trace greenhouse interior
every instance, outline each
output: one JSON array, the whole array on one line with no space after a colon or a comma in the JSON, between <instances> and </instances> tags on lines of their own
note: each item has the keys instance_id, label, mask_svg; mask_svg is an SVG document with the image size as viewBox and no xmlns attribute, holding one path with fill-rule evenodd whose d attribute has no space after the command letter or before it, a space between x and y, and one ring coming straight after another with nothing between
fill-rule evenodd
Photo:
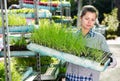
<instances>
[{"instance_id":1,"label":"greenhouse interior","mask_svg":"<svg viewBox=\"0 0 120 81\"><path fill-rule=\"evenodd\" d=\"M84 46L84 39L77 40L79 39L76 38L80 38L80 36L76 37L72 36L72 32L74 32L78 29L70 24L74 21L72 21L71 14L71 4L69 1L63 0L32 0L19 0L19 5L12 4L8 9L7 7L7 0L0 0L1 7L0 16L1 17L0 22L0 81L62 81L63 78L64 80L66 69L66 62L70 62L81 66L90 68L99 71L104 71L107 67L108 63L110 62L109 58L106 58L111 54L106 54L102 60L103 55L103 51L98 50L94 50L94 52L98 52L101 53L95 61L95 57L93 58L87 55L87 51L86 52L85 49L79 50ZM72 47L76 45L76 44L80 46L81 46L81 48L76 47ZM79 52L84 51L85 56ZM91 50L92 49L88 48L86 50ZM78 43L82 41L82 44Z\"/></svg>"}]
</instances>

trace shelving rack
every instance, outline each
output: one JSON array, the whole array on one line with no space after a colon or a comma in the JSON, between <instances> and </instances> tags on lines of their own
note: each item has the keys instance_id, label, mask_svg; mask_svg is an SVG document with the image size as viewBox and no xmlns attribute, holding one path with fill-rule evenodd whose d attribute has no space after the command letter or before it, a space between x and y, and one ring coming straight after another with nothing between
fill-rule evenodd
<instances>
[{"instance_id":1,"label":"shelving rack","mask_svg":"<svg viewBox=\"0 0 120 81\"><path fill-rule=\"evenodd\" d=\"M4 80L8 81L12 81L11 76L10 60L11 57L27 57L25 56L30 57L30 56L35 57L36 55L37 63L37 70L39 74L39 78L38 78L35 80L39 79L39 81L41 81L41 71L40 67L41 69L40 58L40 54L38 54L34 52L34 53L30 51L25 52L15 51L10 51L9 42L9 34L11 33L12 29L10 28L8 28L8 21L7 17L8 19L7 12L7 4L6 0L0 0L1 5L1 9L2 23L3 23L1 32L0 33L3 34L4 48L4 53L2 50L0 53L0 57L3 57L4 55L5 62L4 60L5 66L5 75L6 79ZM52 79L56 79L57 77L58 72L59 74L59 69L55 70L57 68L55 68L50 72L56 71L58 71L54 73L57 75L53 76L48 75L44 75L42 76L45 81L46 76L49 78L47 79L51 78ZM36 22L35 23L36 25L40 24L38 22L38 12L37 14L38 10L37 4L38 0L33 0L37 3L34 4L36 5L35 9L35 13L36 17L35 18ZM22 33L22 31L20 32L20 29L19 30L19 32L16 31L18 31L18 29L17 29L13 32L21 33ZM50 70L48 71L49 72L51 71Z\"/></svg>"},{"instance_id":2,"label":"shelving rack","mask_svg":"<svg viewBox=\"0 0 120 81\"><path fill-rule=\"evenodd\" d=\"M0 57L3 57L4 55L5 71L6 79L4 80L8 81L12 81L11 76L11 72L10 63L11 65L10 61L11 57L19 57L30 56L34 57L32 56L36 56L37 62L37 70L39 74L39 81L41 81L41 79L42 78L43 80L47 79L44 77L47 77L48 80L49 78L52 79L52 80L57 78L57 73L58 75L59 71L58 67L53 68L49 68L46 73L45 75L44 73L41 78L41 74L41 70L40 67L41 69L40 58L40 54L31 52L29 50L29 54L28 54L25 52L20 53L22 52L14 52L10 51L9 42L9 33L14 30L12 28L8 28L8 22L7 7L7 1L5 0L0 0L1 5L1 9L2 23L2 30L0 30L0 33L4 34L3 35L3 36L4 52L0 52ZM35 24L37 25L39 24L38 19L38 1L40 0L34 0L34 4L35 8L34 6L35 12ZM63 9L62 0L60 0L61 4L62 5L59 5L61 17L62 20L63 11L62 11ZM69 16L70 16L70 8L67 6L64 8L69 10L68 11L67 13L66 11L66 15ZM49 6L48 4L49 8L49 9L52 13L51 8L52 10L51 5L52 7L51 1L53 0L49 0ZM55 71L55 75L48 75L50 74L52 74L53 71ZM21 4L23 1L23 0L19 0ZM31 32L31 29L30 30ZM47 73L48 71L48 74ZM37 75L36 76L37 78Z\"/></svg>"},{"instance_id":3,"label":"shelving rack","mask_svg":"<svg viewBox=\"0 0 120 81\"><path fill-rule=\"evenodd\" d=\"M4 57L5 71L5 76L6 74L5 80L7 81L11 81L11 75L10 62L10 54L9 41L9 34L8 25L7 12L7 1L5 0L0 0L1 2L0 1L1 5L1 9L2 19L2 28L3 38L4 42L3 40L4 50Z\"/></svg>"},{"instance_id":4,"label":"shelving rack","mask_svg":"<svg viewBox=\"0 0 120 81\"><path fill-rule=\"evenodd\" d=\"M60 18L60 19L54 22L61 23L70 23L71 21L71 17L70 19L71 11L70 13L71 9L70 11L71 4L69 3L65 0L64 1L63 3L63 0L59 0L59 3L52 3L52 0L48 0L48 3L41 2L43 1L41 0L38 2L37 8L39 9L43 9L48 10L52 13L52 16L56 16L54 15L59 14ZM20 0L19 3L20 1L19 5L20 3L21 8L34 8L34 0ZM67 19L63 19L63 16L67 17L65 18ZM51 16L49 19L51 20Z\"/></svg>"},{"instance_id":5,"label":"shelving rack","mask_svg":"<svg viewBox=\"0 0 120 81\"><path fill-rule=\"evenodd\" d=\"M27 53L25 52L22 52L18 51L20 52L16 51L18 52L13 51L15 52L10 52L9 39L10 31L11 33L12 29L8 28L8 21L7 6L7 0L0 0L1 9L2 23L2 28L0 33L3 34L3 42L4 48L3 46L4 49L5 50L0 52L0 57L4 57L5 71L5 81L12 81L11 74L11 66L10 68L11 64L11 55L13 57L17 57L32 56L36 56L37 60L37 68L40 68L40 61L39 63L40 59L40 56L37 56L39 55L29 51ZM35 20L37 21L34 23L38 25L39 24L38 21L37 16L38 18L37 14L38 16L37 10L37 6L34 8L36 8L35 12L36 12L35 16L36 14ZM17 29L13 32L19 31L17 32L20 32L20 29L18 28L16 28ZM37 5L37 1L39 0L34 0L36 3ZM22 31L21 29L21 31L21 33ZM21 53L25 53L23 54ZM26 56L25 54L26 53ZM28 53L30 54L27 54Z\"/></svg>"}]
</instances>

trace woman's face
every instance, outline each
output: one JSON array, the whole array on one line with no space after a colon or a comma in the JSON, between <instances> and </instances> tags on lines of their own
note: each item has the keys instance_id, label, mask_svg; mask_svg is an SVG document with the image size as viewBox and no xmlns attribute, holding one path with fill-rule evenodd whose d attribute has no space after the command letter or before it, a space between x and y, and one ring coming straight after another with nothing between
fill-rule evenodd
<instances>
[{"instance_id":1,"label":"woman's face","mask_svg":"<svg viewBox=\"0 0 120 81\"><path fill-rule=\"evenodd\" d=\"M90 12L86 12L86 14L81 17L81 24L82 28L87 29L85 30L89 30L94 26L96 19L96 13Z\"/></svg>"}]
</instances>

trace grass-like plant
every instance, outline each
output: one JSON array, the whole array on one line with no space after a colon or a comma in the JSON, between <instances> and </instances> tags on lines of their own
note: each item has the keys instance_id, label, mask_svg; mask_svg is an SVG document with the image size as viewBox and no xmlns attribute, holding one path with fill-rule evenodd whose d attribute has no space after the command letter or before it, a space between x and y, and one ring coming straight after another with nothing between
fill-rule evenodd
<instances>
[{"instance_id":1,"label":"grass-like plant","mask_svg":"<svg viewBox=\"0 0 120 81\"><path fill-rule=\"evenodd\" d=\"M34 9L24 8L20 9L15 9L9 10L8 14L10 13L13 14L11 13L18 14L22 13L26 14L30 13L34 13Z\"/></svg>"},{"instance_id":2,"label":"grass-like plant","mask_svg":"<svg viewBox=\"0 0 120 81\"><path fill-rule=\"evenodd\" d=\"M53 23L55 22L49 23L48 21L44 20L43 21L41 20L39 29L36 30L32 33L31 40L35 43L46 46L51 48L55 48L54 49L66 52L77 55L77 56L81 56L80 55L83 50L85 46L85 40L81 34L79 33L77 34L73 32L72 28L62 27L64 25Z\"/></svg>"},{"instance_id":3,"label":"grass-like plant","mask_svg":"<svg viewBox=\"0 0 120 81\"><path fill-rule=\"evenodd\" d=\"M10 42L10 46L11 44L10 49L12 51L17 51L15 50L19 51L23 50L27 50L26 46L28 43L28 41L24 38L26 37L21 37L18 39L12 39Z\"/></svg>"},{"instance_id":4,"label":"grass-like plant","mask_svg":"<svg viewBox=\"0 0 120 81\"><path fill-rule=\"evenodd\" d=\"M46 46L57 50L65 52L78 56L83 56L91 60L98 61L96 62L101 62L102 58L105 56L104 52L100 50L87 47L86 46L86 40L79 31L79 33L78 33L75 31L73 31L73 28L69 27L69 28L60 24L57 23L57 24L53 22L51 23L49 23L49 21L43 19L43 20L40 21L40 25L39 29L37 29L33 32L31 37L31 41L40 45Z\"/></svg>"},{"instance_id":5,"label":"grass-like plant","mask_svg":"<svg viewBox=\"0 0 120 81\"><path fill-rule=\"evenodd\" d=\"M27 24L25 17L23 17L13 14L8 14L8 26L23 26ZM0 27L2 27L2 18L0 16Z\"/></svg>"}]
</instances>

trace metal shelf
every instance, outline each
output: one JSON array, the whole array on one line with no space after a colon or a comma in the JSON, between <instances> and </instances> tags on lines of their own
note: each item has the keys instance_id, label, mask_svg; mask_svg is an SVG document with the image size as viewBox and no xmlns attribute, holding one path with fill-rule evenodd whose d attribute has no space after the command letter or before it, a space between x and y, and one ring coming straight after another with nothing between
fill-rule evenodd
<instances>
[{"instance_id":1,"label":"metal shelf","mask_svg":"<svg viewBox=\"0 0 120 81\"><path fill-rule=\"evenodd\" d=\"M57 77L59 73L59 66L60 60L57 66L56 64L55 67L53 63L53 66L48 67L45 73L41 74L38 72L34 71L25 81L35 81L48 80L52 80L52 81L57 79Z\"/></svg>"}]
</instances>

